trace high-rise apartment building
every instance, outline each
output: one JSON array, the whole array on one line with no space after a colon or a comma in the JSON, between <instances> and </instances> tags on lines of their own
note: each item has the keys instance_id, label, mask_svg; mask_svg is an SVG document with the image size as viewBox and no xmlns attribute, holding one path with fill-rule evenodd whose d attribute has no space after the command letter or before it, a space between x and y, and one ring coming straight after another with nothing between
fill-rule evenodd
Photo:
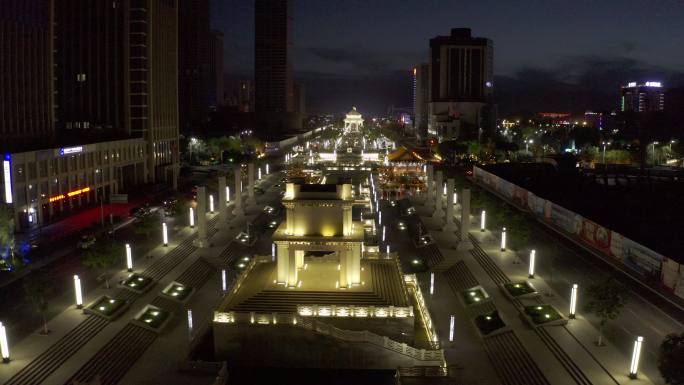
<instances>
[{"instance_id":1,"label":"high-rise apartment building","mask_svg":"<svg viewBox=\"0 0 684 385\"><path fill-rule=\"evenodd\" d=\"M491 118L491 98L493 90L493 44L490 39L472 36L470 28L452 28L450 36L438 36L430 40L430 51L429 60L430 70L429 111L428 130L443 139L466 135L465 129L476 131L488 128Z\"/></svg>"},{"instance_id":2,"label":"high-rise apartment building","mask_svg":"<svg viewBox=\"0 0 684 385\"><path fill-rule=\"evenodd\" d=\"M210 34L209 51L209 105L215 108L222 106L224 103L224 84L223 61L223 44L224 36L222 32L213 29Z\"/></svg>"},{"instance_id":3,"label":"high-rise apartment building","mask_svg":"<svg viewBox=\"0 0 684 385\"><path fill-rule=\"evenodd\" d=\"M256 111L260 113L281 113L292 112L294 106L292 69L290 59L291 37L291 3L287 0L256 0L255 5L255 103Z\"/></svg>"},{"instance_id":4,"label":"high-rise apartment building","mask_svg":"<svg viewBox=\"0 0 684 385\"><path fill-rule=\"evenodd\" d=\"M650 112L663 111L665 107L665 93L661 83L662 82L648 81L643 83L631 82L621 88L620 110L624 112Z\"/></svg>"},{"instance_id":5,"label":"high-rise apartment building","mask_svg":"<svg viewBox=\"0 0 684 385\"><path fill-rule=\"evenodd\" d=\"M163 181L171 182L176 188L179 157L178 151L179 125L179 82L178 69L179 45L178 0L130 0L129 33L130 37L129 46L130 111L131 131L142 133L147 142L149 178L150 182Z\"/></svg>"},{"instance_id":6,"label":"high-rise apartment building","mask_svg":"<svg viewBox=\"0 0 684 385\"><path fill-rule=\"evenodd\" d=\"M198 129L207 118L210 101L209 93L211 76L209 66L210 42L210 9L209 0L183 0L178 2L179 36L179 108L180 132L191 132Z\"/></svg>"},{"instance_id":7,"label":"high-rise apartment building","mask_svg":"<svg viewBox=\"0 0 684 385\"><path fill-rule=\"evenodd\" d=\"M427 133L428 117L429 87L429 64L425 63L422 63L413 68L413 77L412 81L413 89L413 102L414 124L415 133L419 138L424 139Z\"/></svg>"},{"instance_id":8,"label":"high-rise apartment building","mask_svg":"<svg viewBox=\"0 0 684 385\"><path fill-rule=\"evenodd\" d=\"M61 142L71 138L81 140L92 139L100 141L130 136L128 81L128 35L127 31L128 9L124 0L94 2L89 0L64 0L54 7L54 64L56 129Z\"/></svg>"},{"instance_id":9,"label":"high-rise apartment building","mask_svg":"<svg viewBox=\"0 0 684 385\"><path fill-rule=\"evenodd\" d=\"M0 0L0 149L5 150L16 149L32 145L39 141L51 140L54 135L53 84L51 73L53 44L52 29L52 0Z\"/></svg>"}]
</instances>

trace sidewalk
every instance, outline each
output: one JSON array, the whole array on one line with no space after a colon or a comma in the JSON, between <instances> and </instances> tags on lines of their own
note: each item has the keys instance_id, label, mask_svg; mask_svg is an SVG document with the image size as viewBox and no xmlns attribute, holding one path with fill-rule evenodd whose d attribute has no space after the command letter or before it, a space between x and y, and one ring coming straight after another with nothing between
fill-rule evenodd
<instances>
[{"instance_id":1,"label":"sidewalk","mask_svg":"<svg viewBox=\"0 0 684 385\"><path fill-rule=\"evenodd\" d=\"M493 237L490 232L479 233L479 219L471 217L471 228L478 230L471 232L476 248L481 246L487 258L495 263L495 267L480 265L486 260L478 260L472 256L470 252L457 252L452 247L457 233L446 233L442 231L443 221L432 217L429 213L419 208L418 212L435 239L443 254L465 262L468 268L491 297L505 323L511 328L552 384L575 383L568 374L577 376L579 384L585 379L591 383L652 383L644 373L640 372L638 380L630 380L627 375L630 357L621 352L613 345L599 348L592 344L599 332L581 314L566 326L550 326L534 329L523 322L517 305L504 296L497 284L505 277L513 281L527 281L527 260L523 261L512 251L500 252L499 237ZM540 293L540 301L552 305L563 314L570 305L538 276L532 282ZM492 268L500 270L503 274L493 276Z\"/></svg>"},{"instance_id":2,"label":"sidewalk","mask_svg":"<svg viewBox=\"0 0 684 385\"><path fill-rule=\"evenodd\" d=\"M115 320L96 327L94 331L82 337L86 339L68 353L63 362L55 362L56 367L49 362L42 365L27 368L33 379L28 383L36 383L61 385L87 362L104 346L120 333L129 324L130 318L148 304L165 287L191 266L200 256L210 252L219 253L224 247L200 248L187 249L190 253L168 271L148 292L132 297L134 302L124 314ZM71 306L47 322L53 332L47 336L32 334L18 342L13 342L10 334L10 349L12 361L0 370L0 383L4 383L29 364L34 362L40 355L53 347L60 339L84 324L88 326L89 319L96 316L88 316ZM139 255L150 255L150 258L138 258L135 262L135 271L141 272L154 264L158 264L166 255L176 252L178 245L187 244L197 231L183 225L179 230L170 234L168 248L160 245L148 252ZM227 233L228 239L240 230L246 222L261 212L261 205L248 211L248 216L237 218L233 216L228 217L231 226L221 226L221 232ZM85 306L103 294L112 295L117 289L105 289L100 286L92 290L84 292L83 302ZM211 231L218 213L207 215L210 236L215 233ZM113 282L130 274L124 270L119 272L119 279L112 279ZM198 314L205 318L211 313L206 309ZM184 315L175 315L179 319L183 325ZM78 341L79 335L75 335L73 339ZM193 296L193 301L202 298ZM173 350L173 354L178 354L178 350ZM232 210L232 203L227 209ZM226 241L225 236L220 241ZM57 347L61 351L63 347Z\"/></svg>"}]
</instances>

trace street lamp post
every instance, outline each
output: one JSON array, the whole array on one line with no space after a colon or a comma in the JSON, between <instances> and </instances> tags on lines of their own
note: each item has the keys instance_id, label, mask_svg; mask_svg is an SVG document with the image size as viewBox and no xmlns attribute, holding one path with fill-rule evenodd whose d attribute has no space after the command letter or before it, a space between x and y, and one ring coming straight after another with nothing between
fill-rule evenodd
<instances>
[{"instance_id":1,"label":"street lamp post","mask_svg":"<svg viewBox=\"0 0 684 385\"><path fill-rule=\"evenodd\" d=\"M82 310L83 306L82 289L80 279L78 275L74 275L73 277L74 281L75 299L77 308Z\"/></svg>"},{"instance_id":2,"label":"street lamp post","mask_svg":"<svg viewBox=\"0 0 684 385\"><path fill-rule=\"evenodd\" d=\"M125 244L126 258L126 263L128 272L132 272L133 270L132 253L131 249L130 244Z\"/></svg>"},{"instance_id":3,"label":"street lamp post","mask_svg":"<svg viewBox=\"0 0 684 385\"><path fill-rule=\"evenodd\" d=\"M574 319L576 318L576 314L577 296L578 286L577 284L573 284L571 291L570 306L569 318Z\"/></svg>"},{"instance_id":4,"label":"street lamp post","mask_svg":"<svg viewBox=\"0 0 684 385\"><path fill-rule=\"evenodd\" d=\"M606 147L612 143L610 142L603 141L602 144L603 148L603 152L602 156L603 160L604 168L607 167L606 160Z\"/></svg>"},{"instance_id":5,"label":"street lamp post","mask_svg":"<svg viewBox=\"0 0 684 385\"><path fill-rule=\"evenodd\" d=\"M529 273L528 277L530 278L534 278L535 262L536 256L536 252L533 248L530 253L529 268L528 274Z\"/></svg>"},{"instance_id":6,"label":"street lamp post","mask_svg":"<svg viewBox=\"0 0 684 385\"><path fill-rule=\"evenodd\" d=\"M631 360L629 377L632 379L636 379L637 377L638 367L640 356L641 349L643 341L643 336L638 336L634 343L633 353Z\"/></svg>"},{"instance_id":7,"label":"street lamp post","mask_svg":"<svg viewBox=\"0 0 684 385\"><path fill-rule=\"evenodd\" d=\"M654 167L656 164L656 158L655 149L655 145L656 145L660 143L656 141L651 144L652 146L652 160Z\"/></svg>"}]
</instances>

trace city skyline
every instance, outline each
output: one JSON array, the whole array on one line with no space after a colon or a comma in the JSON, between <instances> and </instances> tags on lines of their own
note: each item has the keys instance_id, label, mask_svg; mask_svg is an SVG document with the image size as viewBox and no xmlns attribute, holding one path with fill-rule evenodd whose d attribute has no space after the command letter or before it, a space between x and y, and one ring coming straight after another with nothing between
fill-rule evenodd
<instances>
[{"instance_id":1,"label":"city skyline","mask_svg":"<svg viewBox=\"0 0 684 385\"><path fill-rule=\"evenodd\" d=\"M347 1L326 4L309 1L297 1L293 7L293 61L296 78L304 81L314 109L323 112L343 112L350 102L344 83L354 83L353 90L364 80L373 79L373 85L360 92L380 97L384 103L368 101L366 109L375 113L384 112L390 104L410 106L411 96L408 90L397 96L397 81L410 87L410 70L416 64L427 60L429 39L453 27L469 27L478 35L492 39L496 53L494 58L495 94L499 107L507 111L516 93L523 89L529 94L515 100L526 109L568 109L569 99L600 109L617 108L616 88L629 81L658 80L669 86L684 85L684 53L676 48L683 45L684 31L676 16L682 14L684 5L671 2L647 3L642 1L624 2L611 1L594 4L584 1L567 5L526 2L507 5L494 2L461 5L438 1L423 3L418 7L409 2L378 1L370 3ZM222 2L212 1L212 25L226 34L226 72L230 79L251 76L253 64L253 36L246 31L253 31L253 7L248 2L234 1ZM342 95L333 100L326 99L324 89L339 88ZM624 28L633 20L638 20L638 28ZM354 28L344 27L348 20L354 20Z\"/></svg>"}]
</instances>

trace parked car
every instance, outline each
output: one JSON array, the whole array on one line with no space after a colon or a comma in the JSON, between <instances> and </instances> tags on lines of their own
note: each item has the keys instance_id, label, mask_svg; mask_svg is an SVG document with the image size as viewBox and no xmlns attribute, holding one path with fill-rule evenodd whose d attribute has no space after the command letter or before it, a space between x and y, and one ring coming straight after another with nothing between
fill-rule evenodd
<instances>
[{"instance_id":1,"label":"parked car","mask_svg":"<svg viewBox=\"0 0 684 385\"><path fill-rule=\"evenodd\" d=\"M94 236L90 235L83 235L79 241L77 243L77 248L82 249L87 249L96 243L96 239Z\"/></svg>"}]
</instances>

